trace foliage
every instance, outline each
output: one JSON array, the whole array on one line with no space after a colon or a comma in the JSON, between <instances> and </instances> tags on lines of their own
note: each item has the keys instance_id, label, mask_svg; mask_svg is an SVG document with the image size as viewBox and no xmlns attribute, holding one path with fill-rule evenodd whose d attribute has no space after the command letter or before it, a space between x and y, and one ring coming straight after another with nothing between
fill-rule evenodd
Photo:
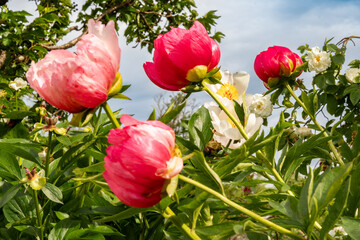
<instances>
[{"instance_id":1,"label":"foliage","mask_svg":"<svg viewBox=\"0 0 360 240\"><path fill-rule=\"evenodd\" d=\"M282 109L275 127L271 126L265 131L259 131L250 137L236 150L218 144L212 140L214 134L210 115L207 109L202 107L182 119L187 136L177 136L177 144L181 150L184 163L182 174L178 178L178 186L172 196L165 196L161 202L149 208L135 208L124 205L111 191L103 177L106 149L109 145L107 137L113 122L119 120L121 110L109 114L106 103L92 110L82 127L72 127L67 119L69 114L37 101L32 107L22 100L26 96L34 97L31 89L27 88L16 90L9 87L9 81L17 77L23 77L31 60L37 61L46 54L51 42L55 43L69 31L70 14L77 9L72 2L62 1L38 1L39 16L28 24L25 11L14 12L1 5L0 35L1 39L0 51L7 53L1 68L0 115L0 239L184 239L188 238L199 239L240 239L245 236L249 239L359 239L360 173L360 136L359 131L360 87L359 83L350 82L341 71L344 67L346 48L325 41L323 50L331 53L331 65L326 71L314 74L313 79L296 79L292 76L283 79L283 84L269 90L273 104ZM106 21L112 19L127 23L126 37L129 42L139 42L141 46L151 48L151 42L170 26L189 25L197 16L194 1L87 1L82 8L91 12L82 11L79 15L83 29L88 18L100 16L113 7L122 5L102 18ZM157 117L154 111L150 118L169 123L180 115L185 105L179 101L181 95L174 95L165 113ZM212 11L200 19L208 29L215 24L216 15ZM244 105L238 105L236 111L242 123L246 122ZM309 71L305 59L306 51L310 50L308 44L300 47L305 63L300 70ZM342 227L348 235L330 236L335 227ZM303 135L294 130L306 126L312 133ZM350 63L351 67L359 68L359 59ZM33 184L41 184L40 190L34 190ZM129 87L123 86L121 94Z\"/></svg>"}]
</instances>

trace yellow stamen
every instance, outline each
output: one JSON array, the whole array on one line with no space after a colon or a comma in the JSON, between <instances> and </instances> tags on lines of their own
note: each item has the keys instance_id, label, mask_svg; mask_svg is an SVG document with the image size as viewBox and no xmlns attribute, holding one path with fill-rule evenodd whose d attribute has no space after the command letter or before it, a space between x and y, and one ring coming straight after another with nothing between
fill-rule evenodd
<instances>
[{"instance_id":1,"label":"yellow stamen","mask_svg":"<svg viewBox=\"0 0 360 240\"><path fill-rule=\"evenodd\" d=\"M239 99L239 95L234 85L232 84L226 83L218 89L217 94L223 97L225 97L232 101L232 100L236 100Z\"/></svg>"}]
</instances>

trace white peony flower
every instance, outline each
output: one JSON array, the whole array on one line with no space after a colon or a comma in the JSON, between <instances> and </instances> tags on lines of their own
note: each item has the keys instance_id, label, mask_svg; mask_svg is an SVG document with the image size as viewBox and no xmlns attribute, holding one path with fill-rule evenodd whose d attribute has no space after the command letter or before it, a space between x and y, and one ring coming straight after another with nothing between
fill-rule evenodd
<instances>
[{"instance_id":1,"label":"white peony flower","mask_svg":"<svg viewBox=\"0 0 360 240\"><path fill-rule=\"evenodd\" d=\"M11 88L17 91L18 90L22 88L25 88L27 86L27 82L21 78L18 77L16 78L12 81L10 81L9 86Z\"/></svg>"},{"instance_id":2,"label":"white peony flower","mask_svg":"<svg viewBox=\"0 0 360 240\"><path fill-rule=\"evenodd\" d=\"M357 78L355 77L360 77L360 69L358 68L348 68L345 72L345 76L348 81L352 83L360 83L360 78L355 79Z\"/></svg>"},{"instance_id":3,"label":"white peony flower","mask_svg":"<svg viewBox=\"0 0 360 240\"><path fill-rule=\"evenodd\" d=\"M331 62L330 53L329 53L325 51L320 51L320 48L318 47L313 47L308 53L306 57L305 58L306 61L308 61L308 66L310 71L315 71L318 73L320 73L324 71L330 67L331 66Z\"/></svg>"},{"instance_id":4,"label":"white peony flower","mask_svg":"<svg viewBox=\"0 0 360 240\"><path fill-rule=\"evenodd\" d=\"M249 95L244 96L249 82L249 75L245 72L240 72L233 74L227 71L221 71L222 77L221 82L224 84L209 85L209 87L219 98L232 115L236 117L235 106L233 100L237 101L241 105L245 99L246 108L247 110L250 103L247 99L253 98ZM245 142L245 140L235 125L221 108L214 102L206 102L204 105L209 111L214 129L214 140L227 147L231 139L231 141L229 148L236 148ZM247 112L244 129L249 137L253 135L261 126L263 122L262 117L258 117L255 113Z\"/></svg>"},{"instance_id":5,"label":"white peony flower","mask_svg":"<svg viewBox=\"0 0 360 240\"><path fill-rule=\"evenodd\" d=\"M223 71L219 70L222 76L221 80L222 84L210 84L208 85L209 89L218 96L225 105L233 100L238 100L242 98L242 96L245 92L248 86L250 75L246 72L243 71L232 74L228 71L227 70Z\"/></svg>"},{"instance_id":6,"label":"white peony flower","mask_svg":"<svg viewBox=\"0 0 360 240\"><path fill-rule=\"evenodd\" d=\"M342 240L342 236L349 235L345 232L344 228L339 226L340 227L336 227L329 231L329 235L333 237L341 237L340 240L341 238Z\"/></svg>"},{"instance_id":7,"label":"white peony flower","mask_svg":"<svg viewBox=\"0 0 360 240\"><path fill-rule=\"evenodd\" d=\"M254 113L259 117L266 118L272 114L273 107L271 102L270 95L266 95L264 96L261 94L254 94L256 95L251 95L252 100L248 97L246 100L246 102L251 102L251 104L249 107L250 112Z\"/></svg>"}]
</instances>

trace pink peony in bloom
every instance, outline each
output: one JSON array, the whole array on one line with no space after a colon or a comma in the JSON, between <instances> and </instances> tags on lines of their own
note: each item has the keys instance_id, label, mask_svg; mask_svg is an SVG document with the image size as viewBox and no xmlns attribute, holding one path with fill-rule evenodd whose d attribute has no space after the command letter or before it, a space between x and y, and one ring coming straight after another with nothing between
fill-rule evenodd
<instances>
[{"instance_id":1,"label":"pink peony in bloom","mask_svg":"<svg viewBox=\"0 0 360 240\"><path fill-rule=\"evenodd\" d=\"M144 69L147 75L153 83L162 88L168 90L176 91L186 86L192 81L198 81L197 77L193 75L204 75L211 70L217 67L220 59L220 50L218 45L214 40L209 37L205 28L200 22L196 21L192 27L189 30L177 28L173 28L167 33L163 35L159 35L155 41L154 62L148 62L144 64ZM193 68L194 70L189 73Z\"/></svg>"},{"instance_id":2,"label":"pink peony in bloom","mask_svg":"<svg viewBox=\"0 0 360 240\"><path fill-rule=\"evenodd\" d=\"M268 89L271 83L277 83L281 77L289 77L295 70L299 66L303 63L300 57L295 53L285 47L278 46L268 47L268 50L262 52L256 56L254 64L254 68L257 75L264 83L264 84Z\"/></svg>"},{"instance_id":3,"label":"pink peony in bloom","mask_svg":"<svg viewBox=\"0 0 360 240\"><path fill-rule=\"evenodd\" d=\"M120 120L124 126L122 129L112 129L109 134L108 140L112 145L106 149L107 155L105 158L105 171L103 175L110 188L119 199L124 203L130 206L142 208L153 206L161 200L162 190L166 180L170 179L175 176L182 170L183 164L182 158L178 156L175 147L175 136L174 132L171 128L159 121L139 121L127 115L123 115Z\"/></svg>"},{"instance_id":4,"label":"pink peony in bloom","mask_svg":"<svg viewBox=\"0 0 360 240\"><path fill-rule=\"evenodd\" d=\"M52 105L58 108L73 113L77 113L82 111L87 108L93 108L106 101L108 92L112 85L120 65L120 49L118 43L118 38L116 34L113 21L109 21L106 26L100 22L96 22L91 18L88 23L88 34L84 35L77 44L77 50L76 54L66 50L52 50L41 60L36 63L33 61L29 70L26 74L27 79L31 87L43 98Z\"/></svg>"}]
</instances>

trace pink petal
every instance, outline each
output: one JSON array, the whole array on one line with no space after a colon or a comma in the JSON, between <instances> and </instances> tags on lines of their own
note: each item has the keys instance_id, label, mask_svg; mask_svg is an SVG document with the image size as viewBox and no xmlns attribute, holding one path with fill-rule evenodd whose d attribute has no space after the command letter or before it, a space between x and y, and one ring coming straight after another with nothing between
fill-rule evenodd
<instances>
[{"instance_id":1,"label":"pink petal","mask_svg":"<svg viewBox=\"0 0 360 240\"><path fill-rule=\"evenodd\" d=\"M171 62L180 69L187 73L191 69L198 65L203 65L208 66L212 59L212 44L211 40L206 31L206 30L200 22L196 21L192 27L183 35L177 36L177 31L172 30L163 36L163 43L166 51ZM175 40L177 41L175 44Z\"/></svg>"},{"instance_id":2,"label":"pink petal","mask_svg":"<svg viewBox=\"0 0 360 240\"><path fill-rule=\"evenodd\" d=\"M218 63L219 63L221 54L219 45L218 44L215 40L211 39L212 49L212 56L210 64L208 66L209 70L211 70L216 67L217 67Z\"/></svg>"},{"instance_id":3,"label":"pink petal","mask_svg":"<svg viewBox=\"0 0 360 240\"><path fill-rule=\"evenodd\" d=\"M159 87L170 91L176 91L184 87L189 83L188 81L178 80L179 81L183 81L184 83L180 85L172 84L170 80L169 84L166 80L171 78L166 78L165 81L161 80L158 75L157 72L155 64L151 62L146 62L143 66L144 69L147 75L152 82Z\"/></svg>"},{"instance_id":4,"label":"pink petal","mask_svg":"<svg viewBox=\"0 0 360 240\"><path fill-rule=\"evenodd\" d=\"M130 206L137 207L141 208L150 207L158 203L161 199L161 192L157 191L158 192L145 192L141 193L132 191L135 189L131 182L124 182L120 185L118 181L118 178L111 176L106 170L103 174L103 175L109 186L116 196L124 203ZM128 186L131 188L125 188L122 186Z\"/></svg>"},{"instance_id":5,"label":"pink petal","mask_svg":"<svg viewBox=\"0 0 360 240\"><path fill-rule=\"evenodd\" d=\"M119 47L118 38L116 34L114 21L110 20L105 27L100 21L96 22L92 19L91 18L88 22L88 28L89 34L93 34L103 42L103 46L111 57L111 61L114 69L118 71L120 64L120 59L121 51Z\"/></svg>"}]
</instances>

